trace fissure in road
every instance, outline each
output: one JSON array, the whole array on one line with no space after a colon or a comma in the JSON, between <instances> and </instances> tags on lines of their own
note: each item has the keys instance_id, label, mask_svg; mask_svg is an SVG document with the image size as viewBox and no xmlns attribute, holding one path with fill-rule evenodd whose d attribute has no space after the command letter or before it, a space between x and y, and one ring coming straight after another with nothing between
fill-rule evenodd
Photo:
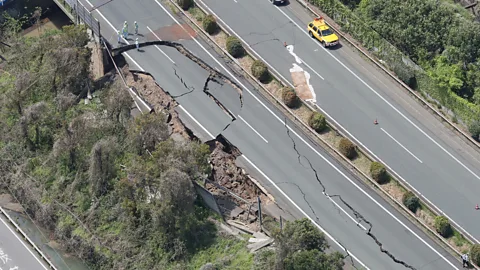
<instances>
[{"instance_id":1,"label":"fissure in road","mask_svg":"<svg viewBox=\"0 0 480 270\"><path fill-rule=\"evenodd\" d=\"M379 247L381 252L384 253L391 258L394 262L402 265L409 269L416 270L416 268L403 261L396 258L392 253L382 247L384 246L372 232L373 224L369 221L360 213L352 206L343 199L341 195L337 194L331 195L327 193L325 186L319 178L318 174L316 170L308 158L300 153L296 147L296 144L294 140L290 135L290 131L287 125L287 118L285 118L284 123L286 130L288 136L292 142L293 148L297 154L299 163L303 168L313 170L317 182L319 183L322 188L322 194L329 198L338 198L347 208L351 210L357 219L358 222L364 222L370 226L367 231L367 235L372 238ZM314 215L316 220L319 221L318 217L308 201L307 201L305 193L302 191L298 185L296 185L297 187L303 195L305 201L311 210ZM309 168L306 167L301 161L302 158L306 160L309 164ZM348 256L350 255L345 247L341 244ZM352 266L354 266L352 261Z\"/></svg>"},{"instance_id":2,"label":"fissure in road","mask_svg":"<svg viewBox=\"0 0 480 270\"><path fill-rule=\"evenodd\" d=\"M168 41L150 41L148 42L140 43L138 47L155 46L155 45L172 47L174 48L183 55L210 73L204 84L203 92L215 102L232 120L230 123L225 126L219 134L226 130L237 119L215 96L209 92L209 88L208 87L210 82L214 82L222 86L226 82L239 93L240 108L243 109L243 92L240 86L225 75L212 67L201 59L196 56L182 45L179 43ZM193 86L188 86L181 76L179 76L175 68L173 68L175 76L176 76L188 91L180 95L172 96L172 98L178 98L192 93L195 89ZM129 50L136 49L136 45L128 45L117 48L111 50L113 55L118 55Z\"/></svg>"},{"instance_id":3,"label":"fissure in road","mask_svg":"<svg viewBox=\"0 0 480 270\"><path fill-rule=\"evenodd\" d=\"M237 118L210 92L208 87L210 82L214 82L223 86L222 81L230 85L239 93L239 97L241 108L243 108L243 91L237 84L222 73L218 71L193 54L181 44L175 42L165 41L152 41L139 44L140 47L151 46L156 45L172 47L210 73L206 80L203 88L203 92L215 101L216 104L226 113L230 116L232 120L219 134L219 135L229 127ZM352 206L343 199L341 195L337 194L333 195L329 195L326 191L326 187L319 178L318 174L309 159L300 153L296 147L296 144L294 140L291 136L287 124L287 118L286 117L284 123L288 137L292 140L293 148L297 154L299 164L306 169L312 170L318 183L321 185L323 194L330 199L337 198L349 209L353 212L359 223L363 222L369 225L367 232L367 235L372 238L379 247L381 252L386 254L388 256L395 262L409 269L416 270L416 268L401 260L397 259L395 255L383 248L383 244L378 239L372 232L373 224L368 220ZM182 78L177 73L174 67L174 74L189 91L177 96L171 98L180 97L191 93L196 89L193 87L189 87ZM129 45L114 49L113 48L112 52L115 56L129 50L136 49L136 45ZM320 221L313 208L308 201L305 194L297 184L289 183L295 185L302 194L305 201L314 215L316 220ZM356 269L354 262L347 249L343 244L339 243L346 253L351 262L351 265ZM306 167L302 162L302 158L308 162L309 167ZM271 39L273 40L280 41L277 39Z\"/></svg>"}]
</instances>

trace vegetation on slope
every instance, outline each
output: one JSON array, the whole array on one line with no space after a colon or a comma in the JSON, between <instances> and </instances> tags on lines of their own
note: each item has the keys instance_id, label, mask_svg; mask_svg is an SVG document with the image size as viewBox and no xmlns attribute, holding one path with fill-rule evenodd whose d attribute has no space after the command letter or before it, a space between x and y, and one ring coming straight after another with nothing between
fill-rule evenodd
<instances>
[{"instance_id":1,"label":"vegetation on slope","mask_svg":"<svg viewBox=\"0 0 480 270\"><path fill-rule=\"evenodd\" d=\"M5 35L12 46L1 51L7 60L0 69L0 189L14 195L22 204L27 212L57 240L67 251L80 257L95 269L197 269L208 262L220 269L252 269L254 256L245 249L246 241L220 234L211 220L212 213L203 207L195 193L192 182L210 170L207 160L210 154L208 146L194 141L180 142L172 139L164 114L141 115L133 118L131 114L132 99L119 80L112 80L103 85L90 80L89 69L91 51L85 46L89 40L83 27L68 26L61 31L49 32L39 38L22 38L14 34ZM265 269L299 269L287 261L309 263L321 260L335 261L334 266L316 269L340 269L343 257L337 253L330 256L324 253L326 242L323 235L307 220L286 226L286 233L295 233L297 238L289 239L289 249L280 260L260 260ZM95 96L89 104L82 102L89 89L95 89ZM297 256L290 255L296 250L317 250ZM288 239L284 236L278 238L279 244ZM310 245L302 243L308 240Z\"/></svg>"}]
</instances>

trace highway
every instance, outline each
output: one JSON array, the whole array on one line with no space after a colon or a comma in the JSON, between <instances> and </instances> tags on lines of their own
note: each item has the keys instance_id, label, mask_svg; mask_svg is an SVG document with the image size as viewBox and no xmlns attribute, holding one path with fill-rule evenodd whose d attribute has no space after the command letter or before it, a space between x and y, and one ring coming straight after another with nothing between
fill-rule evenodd
<instances>
[{"instance_id":1,"label":"highway","mask_svg":"<svg viewBox=\"0 0 480 270\"><path fill-rule=\"evenodd\" d=\"M256 53L275 69L292 84L290 70L296 62L294 56L285 49L284 42L293 46L293 51L303 62L300 66L312 75L310 81L314 88L318 107L325 115L340 126L357 144L362 145L418 191L476 239L480 239L480 216L473 207L479 202L478 191L480 187L480 156L478 149L471 147L437 120L407 94L385 74L380 72L346 45L339 48L324 49L321 44L308 36L306 26L313 18L296 0L292 0L285 6L274 6L267 0L197 0L204 6L208 6L208 10L218 17L220 21L249 44ZM378 127L373 125L375 118L379 123Z\"/></svg>"},{"instance_id":2,"label":"highway","mask_svg":"<svg viewBox=\"0 0 480 270\"><path fill-rule=\"evenodd\" d=\"M48 269L36 255L31 247L23 241L4 215L0 213L0 233L0 270L16 270L39 269Z\"/></svg>"},{"instance_id":3,"label":"highway","mask_svg":"<svg viewBox=\"0 0 480 270\"><path fill-rule=\"evenodd\" d=\"M236 77L226 61L222 58L176 16L172 15L171 9L165 4L154 0L133 2L124 0L116 0L101 6L92 13L100 21L104 38L114 46L118 46L115 31L122 27L123 21L128 20L131 33L134 19L139 23L139 41L160 39L180 42L197 56L228 76L242 86L243 107L240 102L238 92L227 84L219 85L213 82L208 83L209 90L237 118L234 122L202 90L208 76L207 72L172 48L160 47L145 47L140 51L133 50L124 54L131 68L150 72L164 89L174 96L181 106L176 108L185 121L196 126L195 133L205 140L213 139L220 133L238 148L243 154L238 160L275 196L287 202L312 220L328 237L333 248L342 251L340 244L347 249L356 266L368 269L405 269L404 265L396 263L386 255L366 232L370 227L366 221L357 220L354 213L342 200L349 204L373 226L371 232L394 257L418 269L460 269L460 263L440 247L374 192L365 186L320 147L311 142L293 123L284 120L284 116L264 99L248 81ZM87 8L93 8L105 3L100 0L81 0ZM322 184L329 195L337 194L342 197L328 197L322 194ZM128 43L132 44L134 37L130 35Z\"/></svg>"}]
</instances>

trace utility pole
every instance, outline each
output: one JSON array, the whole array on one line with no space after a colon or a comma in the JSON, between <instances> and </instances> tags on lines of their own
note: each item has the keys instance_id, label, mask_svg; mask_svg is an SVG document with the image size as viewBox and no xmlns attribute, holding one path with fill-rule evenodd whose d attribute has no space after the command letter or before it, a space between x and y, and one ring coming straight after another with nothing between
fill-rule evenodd
<instances>
[{"instance_id":1,"label":"utility pole","mask_svg":"<svg viewBox=\"0 0 480 270\"><path fill-rule=\"evenodd\" d=\"M258 207L259 215L260 230L262 230L262 216L261 205L261 201L259 196L257 196Z\"/></svg>"}]
</instances>

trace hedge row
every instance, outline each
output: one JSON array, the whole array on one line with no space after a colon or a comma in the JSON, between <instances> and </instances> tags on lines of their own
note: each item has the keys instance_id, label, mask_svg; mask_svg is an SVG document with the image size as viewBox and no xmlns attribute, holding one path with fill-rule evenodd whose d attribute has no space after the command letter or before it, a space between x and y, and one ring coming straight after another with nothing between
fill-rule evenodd
<instances>
[{"instance_id":1,"label":"hedge row","mask_svg":"<svg viewBox=\"0 0 480 270\"><path fill-rule=\"evenodd\" d=\"M382 184L386 183L391 178L382 163L372 162L370 168L370 175L377 183ZM455 108L455 113L464 119L470 119L471 112L478 110L480 116L480 109L455 95L449 98L463 105L463 109ZM313 111L308 118L308 125L317 132L321 132L327 129L327 123L325 117L317 111ZM227 52L236 58L241 57L246 53L240 41L235 37L231 36L227 38L226 45ZM252 75L260 81L265 82L270 76L267 66L261 60L255 60L251 68ZM437 232L444 237L448 237L452 235L453 231L448 219L443 216L436 216L434 225ZM346 138L342 138L339 143L338 148L341 153L349 159L353 159L357 154L356 147L351 141ZM297 106L300 101L293 88L285 87L282 90L282 100L290 108ZM420 206L420 200L412 192L408 191L402 196L402 203L411 211L415 213ZM396 66L397 74L401 76L402 80L406 81L409 85L416 84L415 78L410 71L410 69ZM203 21L203 28L207 33L212 34L215 32L218 26L214 17L208 14ZM476 244L470 249L470 257L473 263L480 265L480 245ZM478 141L480 134L480 120L473 119L469 130ZM193 0L177 0L180 6L185 10L193 5ZM348 14L349 11L342 5L336 10ZM332 1L326 0L310 0L310 2L327 2L335 4L336 0ZM369 40L374 43L382 42L382 39L377 37L377 41L370 39ZM374 33L369 36L374 37L376 33ZM355 25L355 20L351 21ZM328 12L328 9L323 10Z\"/></svg>"}]
</instances>

